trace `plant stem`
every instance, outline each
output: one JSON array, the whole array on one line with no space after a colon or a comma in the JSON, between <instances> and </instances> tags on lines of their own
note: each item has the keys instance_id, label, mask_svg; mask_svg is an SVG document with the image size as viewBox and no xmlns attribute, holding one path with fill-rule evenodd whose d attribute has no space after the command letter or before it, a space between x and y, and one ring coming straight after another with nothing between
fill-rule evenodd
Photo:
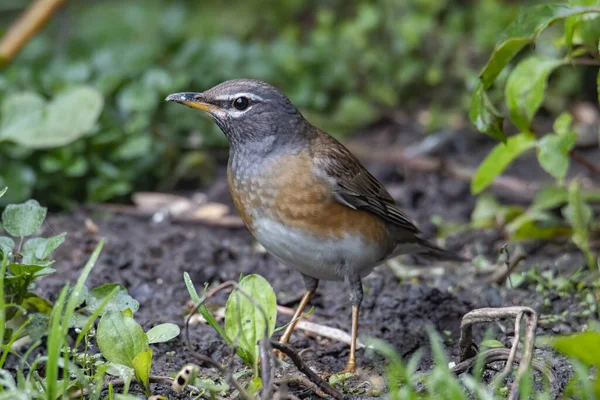
<instances>
[{"instance_id":1,"label":"plant stem","mask_svg":"<svg viewBox=\"0 0 600 400\"><path fill-rule=\"evenodd\" d=\"M66 0L37 0L30 5L27 9L8 30L0 42L0 66L10 62L33 36L38 32L65 1Z\"/></svg>"}]
</instances>

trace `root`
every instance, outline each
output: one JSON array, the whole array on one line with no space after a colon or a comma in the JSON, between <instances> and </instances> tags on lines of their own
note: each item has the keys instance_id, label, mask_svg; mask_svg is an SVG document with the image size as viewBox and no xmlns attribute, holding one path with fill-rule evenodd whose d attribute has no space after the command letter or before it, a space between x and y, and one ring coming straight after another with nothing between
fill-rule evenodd
<instances>
[{"instance_id":1,"label":"root","mask_svg":"<svg viewBox=\"0 0 600 400\"><path fill-rule=\"evenodd\" d=\"M515 335L511 349L490 349L481 354L485 359L486 364L498 361L507 361L503 370L496 378L493 384L498 384L510 374L515 360L519 365L510 394L509 399L517 399L519 383L527 371L531 367L545 375L554 389L556 378L550 369L541 363L533 360L533 354L535 338L535 331L537 324L537 313L529 307L506 307L504 308L484 308L471 311L464 316L461 325L461 334L459 342L459 363L451 369L458 374L465 372L473 367L477 359L472 336L472 328L473 324L488 323L509 318L515 318ZM520 341L520 335L521 321L524 317L525 321L525 335L522 354L517 352Z\"/></svg>"}]
</instances>

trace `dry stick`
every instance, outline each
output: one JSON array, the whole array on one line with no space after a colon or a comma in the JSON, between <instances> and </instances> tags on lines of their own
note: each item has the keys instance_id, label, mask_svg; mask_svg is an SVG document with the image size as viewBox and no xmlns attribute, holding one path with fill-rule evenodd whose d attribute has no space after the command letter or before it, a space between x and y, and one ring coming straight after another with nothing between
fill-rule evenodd
<instances>
[{"instance_id":1,"label":"dry stick","mask_svg":"<svg viewBox=\"0 0 600 400\"><path fill-rule=\"evenodd\" d=\"M324 392L338 400L343 400L342 394L330 385L304 363L301 358L292 347L286 344L280 343L274 340L271 340L271 346L289 356L292 361L300 372L304 374Z\"/></svg>"},{"instance_id":2,"label":"dry stick","mask_svg":"<svg viewBox=\"0 0 600 400\"><path fill-rule=\"evenodd\" d=\"M508 359L503 370L495 379L495 383L501 383L508 375L511 371L512 367L519 344L520 340L520 326L521 320L523 316L522 310L516 317L515 326L515 335L514 335L512 347L511 347Z\"/></svg>"},{"instance_id":3,"label":"dry stick","mask_svg":"<svg viewBox=\"0 0 600 400\"><path fill-rule=\"evenodd\" d=\"M524 361L520 363L509 399L518 399L518 385L530 366L533 358L533 354L535 339L535 330L537 326L537 314L531 309L528 311L524 309L524 314L529 312L529 318L526 319L525 338L523 356L522 358Z\"/></svg>"},{"instance_id":4,"label":"dry stick","mask_svg":"<svg viewBox=\"0 0 600 400\"><path fill-rule=\"evenodd\" d=\"M455 374L459 375L473 369L477 361L478 357L483 357L486 364L509 360L511 350L503 348L487 349L477 356L470 358L455 365L451 370ZM543 363L536 360L532 360L532 367L547 377L552 386L554 387L557 378L552 370ZM514 361L521 363L522 355L518 352L514 356Z\"/></svg>"},{"instance_id":5,"label":"dry stick","mask_svg":"<svg viewBox=\"0 0 600 400\"><path fill-rule=\"evenodd\" d=\"M600 168L594 164L589 161L580 154L574 150L570 150L569 154L572 159L586 168L596 176L600 176Z\"/></svg>"},{"instance_id":6,"label":"dry stick","mask_svg":"<svg viewBox=\"0 0 600 400\"><path fill-rule=\"evenodd\" d=\"M527 255L522 249L518 249L511 259L509 258L509 254L507 250L506 251L507 258L505 264L506 268L498 268L485 280L489 284L495 283L496 284L502 284L508 277L510 280L510 274L514 271L521 261L525 259Z\"/></svg>"},{"instance_id":7,"label":"dry stick","mask_svg":"<svg viewBox=\"0 0 600 400\"><path fill-rule=\"evenodd\" d=\"M9 29L0 42L0 66L10 62L26 43L38 32L65 1L66 0L37 0L30 5L27 9Z\"/></svg>"},{"instance_id":8,"label":"dry stick","mask_svg":"<svg viewBox=\"0 0 600 400\"><path fill-rule=\"evenodd\" d=\"M484 308L471 311L464 316L461 325L461 335L459 341L459 360L463 362L472 355L471 347L473 342L472 337L472 325L482 323L488 323L507 318L520 318L526 315L526 332L523 355L515 378L509 399L515 399L518 395L518 384L531 364L533 356L533 351L535 339L535 329L537 325L537 315L535 311L528 307L506 307L504 308ZM518 342L514 342L513 347L518 345Z\"/></svg>"},{"instance_id":9,"label":"dry stick","mask_svg":"<svg viewBox=\"0 0 600 400\"><path fill-rule=\"evenodd\" d=\"M363 161L373 161L398 165L406 168L424 172L434 172L443 174L465 182L471 182L476 173L476 169L466 167L450 161L443 161L433 157L414 155L409 156L397 148L392 148L380 150L365 147L355 143L351 143L347 146ZM525 181L518 178L505 176L499 176L490 183L490 187L499 191L505 196L517 201L524 202L530 202L533 198L535 193L540 187L539 183Z\"/></svg>"},{"instance_id":10,"label":"dry stick","mask_svg":"<svg viewBox=\"0 0 600 400\"><path fill-rule=\"evenodd\" d=\"M315 383L311 381L304 375L295 376L294 377L277 379L274 384L281 385L285 385L287 386L295 384L296 385L301 385L314 391L316 395L323 398L328 395L320 389Z\"/></svg>"},{"instance_id":11,"label":"dry stick","mask_svg":"<svg viewBox=\"0 0 600 400\"><path fill-rule=\"evenodd\" d=\"M170 385L174 382L174 378L166 376L155 376L151 375L149 378L150 383ZM107 389L110 383L114 387L124 386L125 382L122 378L118 378L112 380L106 381L103 386L103 390ZM70 399L78 398L83 396L87 396L89 392L89 388L83 388L68 395ZM191 391L201 392L201 390L193 385L188 385L185 387Z\"/></svg>"}]
</instances>

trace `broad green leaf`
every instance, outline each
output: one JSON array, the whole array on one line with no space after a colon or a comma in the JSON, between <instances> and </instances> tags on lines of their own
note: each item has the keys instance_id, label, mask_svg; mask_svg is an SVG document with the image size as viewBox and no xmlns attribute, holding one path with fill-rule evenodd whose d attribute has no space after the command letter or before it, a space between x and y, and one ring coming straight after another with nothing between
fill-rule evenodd
<instances>
[{"instance_id":1,"label":"broad green leaf","mask_svg":"<svg viewBox=\"0 0 600 400\"><path fill-rule=\"evenodd\" d=\"M26 264L14 263L8 265L13 275L18 276L27 274L28 275L32 275L37 273L43 270L48 267L41 265L32 265Z\"/></svg>"},{"instance_id":2,"label":"broad green leaf","mask_svg":"<svg viewBox=\"0 0 600 400\"><path fill-rule=\"evenodd\" d=\"M19 161L11 160L9 163L0 169L0 187L6 186L11 188L0 200L0 206L19 203L23 202L31 198L35 184L37 180L36 172L31 166Z\"/></svg>"},{"instance_id":3,"label":"broad green leaf","mask_svg":"<svg viewBox=\"0 0 600 400\"><path fill-rule=\"evenodd\" d=\"M27 310L32 313L37 313L50 314L52 310L52 304L48 300L37 295L32 293L28 293L23 301L21 305Z\"/></svg>"},{"instance_id":4,"label":"broad green leaf","mask_svg":"<svg viewBox=\"0 0 600 400\"><path fill-rule=\"evenodd\" d=\"M23 247L23 263L34 263L37 261L42 261L47 259L64 241L67 234L66 232L59 235L47 238L33 238L26 241Z\"/></svg>"},{"instance_id":5,"label":"broad green leaf","mask_svg":"<svg viewBox=\"0 0 600 400\"><path fill-rule=\"evenodd\" d=\"M503 118L499 112L495 108L490 101L481 83L480 83L473 95L469 112L470 120L480 132L486 133L493 138L501 141L505 141L506 137L503 132L502 128Z\"/></svg>"},{"instance_id":6,"label":"broad green leaf","mask_svg":"<svg viewBox=\"0 0 600 400\"><path fill-rule=\"evenodd\" d=\"M596 262L594 254L590 251L589 240L589 233L588 231L593 215L591 208L585 203L582 197L580 181L574 180L569 187L568 205L563 212L568 221L570 222L574 230L572 238L573 242L578 246L585 255L589 268L595 268Z\"/></svg>"},{"instance_id":7,"label":"broad green leaf","mask_svg":"<svg viewBox=\"0 0 600 400\"><path fill-rule=\"evenodd\" d=\"M573 118L569 112L562 112L556 119L553 125L553 130L556 134L560 135L564 135L568 134L572 132L571 126Z\"/></svg>"},{"instance_id":8,"label":"broad green leaf","mask_svg":"<svg viewBox=\"0 0 600 400\"><path fill-rule=\"evenodd\" d=\"M533 56L521 62L517 66L508 77L505 90L506 105L509 111L510 118L514 125L523 132L529 132L531 122L535 114L543 101L548 77L552 71L563 63L564 61Z\"/></svg>"},{"instance_id":9,"label":"broad green leaf","mask_svg":"<svg viewBox=\"0 0 600 400\"><path fill-rule=\"evenodd\" d=\"M0 238L0 258L1 258L6 254L11 254L15 246L14 242L11 238L3 236L1 237Z\"/></svg>"},{"instance_id":10,"label":"broad green leaf","mask_svg":"<svg viewBox=\"0 0 600 400\"><path fill-rule=\"evenodd\" d=\"M49 104L39 95L32 93L18 93L6 97L2 105L2 113L3 121L0 127L0 140L10 140L29 148L40 149L58 147L71 143L91 130L101 113L104 101L102 94L92 87L88 86L81 86L72 88L58 95Z\"/></svg>"},{"instance_id":11,"label":"broad green leaf","mask_svg":"<svg viewBox=\"0 0 600 400\"><path fill-rule=\"evenodd\" d=\"M567 203L568 199L568 194L567 190L563 187L551 184L553 185L547 185L537 192L532 203L532 209L541 211L555 208Z\"/></svg>"},{"instance_id":12,"label":"broad green leaf","mask_svg":"<svg viewBox=\"0 0 600 400\"><path fill-rule=\"evenodd\" d=\"M588 366L593 366L600 367L600 352L595 350L600 349L600 333L589 331L572 335L561 337L555 339L553 345L560 352L583 363Z\"/></svg>"},{"instance_id":13,"label":"broad green leaf","mask_svg":"<svg viewBox=\"0 0 600 400\"><path fill-rule=\"evenodd\" d=\"M121 312L115 311L109 311L102 316L98 325L97 334L97 343L102 354L108 361L124 365L133 368L133 363L136 356L148 348L148 339L145 333L139 324L131 318L124 316Z\"/></svg>"},{"instance_id":14,"label":"broad green leaf","mask_svg":"<svg viewBox=\"0 0 600 400\"><path fill-rule=\"evenodd\" d=\"M149 344L166 342L173 339L178 336L180 332L180 328L176 325L171 323L163 323L152 328L147 332L146 332L148 339Z\"/></svg>"},{"instance_id":15,"label":"broad green leaf","mask_svg":"<svg viewBox=\"0 0 600 400\"><path fill-rule=\"evenodd\" d=\"M41 313L35 313L31 315L31 319L29 323L25 329L27 333L34 342L46 336L48 333L49 316Z\"/></svg>"},{"instance_id":16,"label":"broad green leaf","mask_svg":"<svg viewBox=\"0 0 600 400\"><path fill-rule=\"evenodd\" d=\"M504 68L523 47L534 42L538 34L552 24L560 20L575 15L599 11L598 8L590 7L582 7L566 5L550 4L545 4L526 8L506 29L500 37L494 50L490 58L480 74L484 89L488 89L493 83L499 74Z\"/></svg>"},{"instance_id":17,"label":"broad green leaf","mask_svg":"<svg viewBox=\"0 0 600 400\"><path fill-rule=\"evenodd\" d=\"M86 300L86 310L92 313L101 305L105 298L111 294L117 288L117 292L103 309L102 314L112 311L116 311L121 312L128 309L133 312L137 312L139 308L139 303L129 295L127 290L122 284L107 284L97 287L91 290Z\"/></svg>"},{"instance_id":18,"label":"broad green leaf","mask_svg":"<svg viewBox=\"0 0 600 400\"><path fill-rule=\"evenodd\" d=\"M37 201L33 200L28 200L27 202L16 205L8 205L3 212L2 217L3 228L11 235L15 237L22 237L29 236L35 233L42 224L46 216L47 208L41 207Z\"/></svg>"},{"instance_id":19,"label":"broad green leaf","mask_svg":"<svg viewBox=\"0 0 600 400\"><path fill-rule=\"evenodd\" d=\"M266 280L258 275L254 274L245 277L239 282L240 289L252 298L254 302L248 299L237 290L232 293L226 302L225 321L225 331L229 337L238 343L240 356L249 366L255 366L258 360L258 347L257 343L265 337L269 338L274 331L277 312L276 296L272 288ZM254 303L260 306L265 313L263 314Z\"/></svg>"},{"instance_id":20,"label":"broad green leaf","mask_svg":"<svg viewBox=\"0 0 600 400\"><path fill-rule=\"evenodd\" d=\"M152 349L146 347L146 349L137 354L137 356L133 360L132 364L137 381L143 386L145 394L150 397L150 381L149 381L153 354Z\"/></svg>"},{"instance_id":21,"label":"broad green leaf","mask_svg":"<svg viewBox=\"0 0 600 400\"><path fill-rule=\"evenodd\" d=\"M473 194L477 194L484 190L498 175L502 173L511 162L522 153L534 147L536 143L535 138L525 133L521 133L507 139L506 143L500 143L496 145L480 165L471 183L471 190Z\"/></svg>"},{"instance_id":22,"label":"broad green leaf","mask_svg":"<svg viewBox=\"0 0 600 400\"><path fill-rule=\"evenodd\" d=\"M501 207L500 203L496 199L496 198L490 195L483 194L478 197L475 207L471 215L471 225L475 228L482 228L491 227L495 225L496 218L498 211Z\"/></svg>"},{"instance_id":23,"label":"broad green leaf","mask_svg":"<svg viewBox=\"0 0 600 400\"><path fill-rule=\"evenodd\" d=\"M546 212L533 209L527 210L527 212L516 218L505 227L512 240L547 239L570 235L573 231L569 226L564 226L564 222L559 220L551 214Z\"/></svg>"},{"instance_id":24,"label":"broad green leaf","mask_svg":"<svg viewBox=\"0 0 600 400\"><path fill-rule=\"evenodd\" d=\"M538 141L538 148L537 157L540 164L550 175L562 182L568 170L569 164L569 153L575 145L577 138L575 131L561 135L555 134L547 134Z\"/></svg>"}]
</instances>

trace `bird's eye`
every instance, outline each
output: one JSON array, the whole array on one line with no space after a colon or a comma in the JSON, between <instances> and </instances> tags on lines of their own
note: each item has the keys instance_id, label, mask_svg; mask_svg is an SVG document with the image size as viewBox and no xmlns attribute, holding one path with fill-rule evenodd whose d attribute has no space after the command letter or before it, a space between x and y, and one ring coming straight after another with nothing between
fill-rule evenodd
<instances>
[{"instance_id":1,"label":"bird's eye","mask_svg":"<svg viewBox=\"0 0 600 400\"><path fill-rule=\"evenodd\" d=\"M249 99L246 97L238 97L233 101L233 105L236 109L241 111L246 109L249 105Z\"/></svg>"}]
</instances>

